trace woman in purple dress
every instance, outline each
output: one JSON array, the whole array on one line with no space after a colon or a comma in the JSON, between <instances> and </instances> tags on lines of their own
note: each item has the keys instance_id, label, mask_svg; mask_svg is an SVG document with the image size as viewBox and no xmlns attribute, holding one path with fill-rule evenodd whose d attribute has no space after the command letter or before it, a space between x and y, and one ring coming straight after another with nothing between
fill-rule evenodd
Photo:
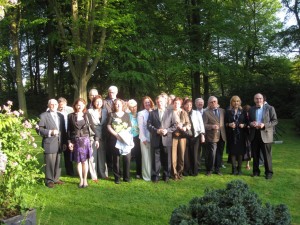
<instances>
[{"instance_id":1,"label":"woman in purple dress","mask_svg":"<svg viewBox=\"0 0 300 225\"><path fill-rule=\"evenodd\" d=\"M75 101L73 105L74 113L68 114L68 144L69 148L72 152L72 160L77 163L77 168L80 179L79 188L84 188L88 186L87 180L88 168L88 160L92 155L92 150L90 142L90 137L95 135L91 133L96 133L92 120L90 114L86 113L86 100L80 98ZM95 145L97 149L99 146L99 138L97 134L94 136L95 140Z\"/></svg>"}]
</instances>

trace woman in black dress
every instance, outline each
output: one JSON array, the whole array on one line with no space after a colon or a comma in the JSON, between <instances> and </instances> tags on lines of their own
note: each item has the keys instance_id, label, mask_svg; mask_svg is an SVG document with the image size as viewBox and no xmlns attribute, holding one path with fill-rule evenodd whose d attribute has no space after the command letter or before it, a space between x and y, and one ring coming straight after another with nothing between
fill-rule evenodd
<instances>
[{"instance_id":1,"label":"woman in black dress","mask_svg":"<svg viewBox=\"0 0 300 225\"><path fill-rule=\"evenodd\" d=\"M242 175L241 170L243 157L246 151L245 135L244 131L245 125L245 114L241 106L241 99L237 96L233 96L230 101L230 105L226 112L225 120L227 131L227 144L228 152L231 158L232 166L232 175Z\"/></svg>"},{"instance_id":2,"label":"woman in black dress","mask_svg":"<svg viewBox=\"0 0 300 225\"><path fill-rule=\"evenodd\" d=\"M121 153L120 148L119 150L116 146L117 140L118 140L122 143L125 141L120 137L120 132L131 129L131 123L130 119L129 114L125 113L124 102L120 99L115 99L113 105L112 112L109 117L107 126L108 130L112 135L110 141L110 147L109 151L112 151L113 159L113 171L115 179L115 184L120 184L121 171L120 170L120 160L121 154L123 157L123 181L126 182L130 182L130 167L131 153L129 152Z\"/></svg>"},{"instance_id":3,"label":"woman in black dress","mask_svg":"<svg viewBox=\"0 0 300 225\"><path fill-rule=\"evenodd\" d=\"M95 129L90 114L86 113L86 100L80 98L75 101L73 105L74 113L68 114L68 146L72 154L72 160L77 163L77 168L80 179L79 188L84 188L88 186L87 180L88 166L88 161L91 156L92 158L92 148L90 142L90 137L94 135L89 131L92 130L95 134ZM94 136L96 149L99 147L99 137L97 134Z\"/></svg>"}]
</instances>

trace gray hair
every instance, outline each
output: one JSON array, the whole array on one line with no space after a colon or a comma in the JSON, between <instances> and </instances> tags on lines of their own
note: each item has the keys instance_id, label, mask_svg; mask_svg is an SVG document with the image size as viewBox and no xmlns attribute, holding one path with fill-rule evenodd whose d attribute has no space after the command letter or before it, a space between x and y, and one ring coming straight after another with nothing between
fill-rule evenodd
<instances>
[{"instance_id":1,"label":"gray hair","mask_svg":"<svg viewBox=\"0 0 300 225\"><path fill-rule=\"evenodd\" d=\"M112 91L118 93L118 88L115 86L110 86L108 89L108 91Z\"/></svg>"}]
</instances>

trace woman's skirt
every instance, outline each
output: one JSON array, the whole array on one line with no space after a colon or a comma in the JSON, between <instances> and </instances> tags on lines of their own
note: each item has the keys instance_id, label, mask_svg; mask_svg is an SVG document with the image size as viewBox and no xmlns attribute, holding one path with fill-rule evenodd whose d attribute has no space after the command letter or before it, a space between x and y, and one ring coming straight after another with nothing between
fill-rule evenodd
<instances>
[{"instance_id":1,"label":"woman's skirt","mask_svg":"<svg viewBox=\"0 0 300 225\"><path fill-rule=\"evenodd\" d=\"M80 162L84 162L92 156L92 150L89 136L85 136L87 137L79 137L75 138L74 145L74 149L72 153L72 161L79 163Z\"/></svg>"}]
</instances>

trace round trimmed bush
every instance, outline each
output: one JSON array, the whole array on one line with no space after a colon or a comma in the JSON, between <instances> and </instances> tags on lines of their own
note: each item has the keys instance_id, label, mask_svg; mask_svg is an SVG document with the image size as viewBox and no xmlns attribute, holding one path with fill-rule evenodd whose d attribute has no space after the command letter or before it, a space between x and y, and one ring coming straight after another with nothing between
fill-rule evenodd
<instances>
[{"instance_id":1,"label":"round trimmed bush","mask_svg":"<svg viewBox=\"0 0 300 225\"><path fill-rule=\"evenodd\" d=\"M268 203L263 206L262 202L255 193L250 190L247 184L240 180L235 180L229 183L228 182L226 189L210 190L206 189L203 198L196 197L191 200L187 206L183 205L180 206L174 210L171 216L170 223L172 225L192 225L196 224L215 225L272 225L287 225L291 224L291 218L287 206L283 204L273 206Z\"/></svg>"}]
</instances>

